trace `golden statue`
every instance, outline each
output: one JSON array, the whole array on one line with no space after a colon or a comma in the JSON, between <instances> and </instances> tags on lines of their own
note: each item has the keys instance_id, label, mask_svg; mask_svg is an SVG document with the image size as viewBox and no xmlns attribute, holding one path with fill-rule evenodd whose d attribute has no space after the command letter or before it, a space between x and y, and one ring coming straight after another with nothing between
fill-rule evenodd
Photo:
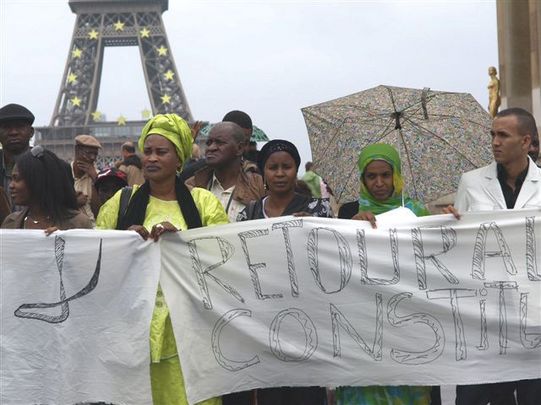
<instances>
[{"instance_id":1,"label":"golden statue","mask_svg":"<svg viewBox=\"0 0 541 405\"><path fill-rule=\"evenodd\" d=\"M501 103L500 92L500 81L497 77L497 71L495 67L491 66L488 70L489 75L490 79L488 86L487 86L489 94L489 104L488 109L490 114L493 118L496 116L499 107Z\"/></svg>"}]
</instances>

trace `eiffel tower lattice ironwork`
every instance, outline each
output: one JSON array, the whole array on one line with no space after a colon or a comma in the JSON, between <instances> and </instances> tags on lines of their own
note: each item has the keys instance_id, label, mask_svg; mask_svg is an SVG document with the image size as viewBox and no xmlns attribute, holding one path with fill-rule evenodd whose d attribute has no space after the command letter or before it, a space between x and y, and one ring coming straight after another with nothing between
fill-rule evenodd
<instances>
[{"instance_id":1,"label":"eiffel tower lattice ironwork","mask_svg":"<svg viewBox=\"0 0 541 405\"><path fill-rule=\"evenodd\" d=\"M192 116L174 62L161 15L168 7L168 0L92 0L69 0L70 7L77 17L65 70L59 94L51 121L51 126L75 126L92 124L100 117L96 115L104 51L105 46L138 46L153 114L174 112L191 122Z\"/></svg>"},{"instance_id":2,"label":"eiffel tower lattice ironwork","mask_svg":"<svg viewBox=\"0 0 541 405\"><path fill-rule=\"evenodd\" d=\"M151 114L164 113L176 113L188 121L193 121L191 113L179 78L162 19L162 15L168 8L168 0L69 0L68 3L73 13L77 15L67 60L59 93L51 120L50 126L36 128L36 141L54 152L62 159L71 160L74 154L74 137L80 134L90 134L98 138L102 146L98 159L98 165L102 167L111 165L120 159L120 147L125 141L137 141L145 122ZM137 46L140 52L151 109L141 120L128 121L122 117L115 121L105 121L103 115L97 110L104 53L104 47ZM122 88L117 88L117 92L122 92ZM148 103L146 99L143 105Z\"/></svg>"}]
</instances>

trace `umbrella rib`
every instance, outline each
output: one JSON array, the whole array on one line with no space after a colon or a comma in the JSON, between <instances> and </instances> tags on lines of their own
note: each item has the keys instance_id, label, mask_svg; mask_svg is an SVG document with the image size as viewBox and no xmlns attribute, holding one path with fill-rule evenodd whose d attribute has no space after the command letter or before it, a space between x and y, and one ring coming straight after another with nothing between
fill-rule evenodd
<instances>
[{"instance_id":1,"label":"umbrella rib","mask_svg":"<svg viewBox=\"0 0 541 405\"><path fill-rule=\"evenodd\" d=\"M347 116L337 128L334 134L327 144L324 152L323 155L326 155L328 150L330 149L330 146L331 144L337 136L340 130L345 123L348 117Z\"/></svg>"},{"instance_id":2,"label":"umbrella rib","mask_svg":"<svg viewBox=\"0 0 541 405\"><path fill-rule=\"evenodd\" d=\"M430 117L454 118L458 118L466 121L472 124L474 124L482 127L486 125L484 125L478 122L468 118L464 117L458 117L454 115L430 113ZM461 93L447 92L438 92L432 94L428 96L426 101L427 105L431 100L444 95L455 94L459 94ZM404 112L415 106L421 102L417 101L401 110ZM420 107L414 111L409 114L412 115L418 112L422 108Z\"/></svg>"},{"instance_id":3,"label":"umbrella rib","mask_svg":"<svg viewBox=\"0 0 541 405\"><path fill-rule=\"evenodd\" d=\"M466 118L458 117L454 115L444 114L430 113L429 115L430 119L435 118L433 117L447 119L452 119L454 118L466 121L470 123L475 124L479 126L484 126L484 125L470 119ZM404 118L411 117L414 115L422 109L421 107L420 107L413 111Z\"/></svg>"},{"instance_id":4,"label":"umbrella rib","mask_svg":"<svg viewBox=\"0 0 541 405\"><path fill-rule=\"evenodd\" d=\"M402 109L402 112L405 112L421 103L421 101L417 101ZM411 114L413 114L421 109L423 107L419 107Z\"/></svg>"},{"instance_id":5,"label":"umbrella rib","mask_svg":"<svg viewBox=\"0 0 541 405\"><path fill-rule=\"evenodd\" d=\"M377 120L377 119L381 119L381 117L388 117L390 113L379 113L370 118L359 120L355 120L354 122L362 123L366 123ZM315 114L311 112L307 112L306 114L316 118L318 118L327 122L332 125L332 121L330 120ZM353 117L348 116L346 118L345 116L343 123L344 123L349 119L353 121ZM356 106L351 106L354 107Z\"/></svg>"},{"instance_id":6,"label":"umbrella rib","mask_svg":"<svg viewBox=\"0 0 541 405\"><path fill-rule=\"evenodd\" d=\"M383 139L389 133L393 131L392 125L393 121L389 119L381 137L376 140L376 142L377 142ZM348 185L351 180L352 173L356 170L356 169L355 165L347 177L348 179L342 191L338 197L339 202L344 192L348 191ZM330 146L331 141L329 141L329 143L323 155L325 155Z\"/></svg>"},{"instance_id":7,"label":"umbrella rib","mask_svg":"<svg viewBox=\"0 0 541 405\"><path fill-rule=\"evenodd\" d=\"M351 180L352 174L357 168L354 166L347 177L348 179L342 191L338 197L338 201L341 201L342 194L348 189L348 184Z\"/></svg>"},{"instance_id":8,"label":"umbrella rib","mask_svg":"<svg viewBox=\"0 0 541 405\"><path fill-rule=\"evenodd\" d=\"M381 140L394 130L392 126L393 120L389 119L387 124L384 130L382 135L375 141L377 142ZM339 202L340 201L343 194L348 188L347 186L351 179L352 174L356 169L355 165L347 177L348 179L345 186L342 191L338 197ZM329 149L332 141L338 134L340 128L342 127L345 122L347 118L346 118L338 128L335 134L331 140L329 140L329 142L325 151L324 156Z\"/></svg>"},{"instance_id":9,"label":"umbrella rib","mask_svg":"<svg viewBox=\"0 0 541 405\"><path fill-rule=\"evenodd\" d=\"M374 111L374 109L369 107L360 106L355 104L345 104L341 105L335 105L331 106L332 108L339 109L354 109L358 111L360 110L373 111ZM375 116L384 116L388 115L388 112L384 111L378 113L374 113ZM318 108L317 111L324 111L328 110L329 106L325 108ZM312 111L314 110L308 111L307 109L306 113L314 115Z\"/></svg>"},{"instance_id":10,"label":"umbrella rib","mask_svg":"<svg viewBox=\"0 0 541 405\"><path fill-rule=\"evenodd\" d=\"M447 119L457 118L479 126L483 127L486 125L483 125L483 124L473 120L466 117L457 117L456 115L442 114L435 113L431 113L429 114L430 118L437 117ZM419 107L417 109L409 114L409 116L413 115L422 109L423 108ZM416 105L418 103L414 103L404 109L403 111L404 111ZM431 98L435 98L434 94ZM447 94L453 94L451 93L444 93Z\"/></svg>"},{"instance_id":11,"label":"umbrella rib","mask_svg":"<svg viewBox=\"0 0 541 405\"><path fill-rule=\"evenodd\" d=\"M389 114L387 113L385 114L378 114L378 116L370 117L372 118L362 119L358 120L348 116L345 120L349 119L353 122L360 123L369 123L377 120L381 120L383 118L389 118Z\"/></svg>"},{"instance_id":12,"label":"umbrella rib","mask_svg":"<svg viewBox=\"0 0 541 405\"><path fill-rule=\"evenodd\" d=\"M450 115L446 115L430 113L431 114L428 114L430 118L434 117L443 116L450 118L454 118L457 116ZM417 109L409 113L408 116L412 116L414 115L421 110L422 110L422 106L419 106ZM412 106L410 106L406 108L410 108L414 106L415 104L410 105Z\"/></svg>"},{"instance_id":13,"label":"umbrella rib","mask_svg":"<svg viewBox=\"0 0 541 405\"><path fill-rule=\"evenodd\" d=\"M415 197L418 198L419 196L417 191L417 187L415 179L415 177L413 174L413 169L410 157L410 153L406 142L401 129L398 130L398 131L404 147L409 170L411 175L411 179L412 181L415 194Z\"/></svg>"},{"instance_id":14,"label":"umbrella rib","mask_svg":"<svg viewBox=\"0 0 541 405\"><path fill-rule=\"evenodd\" d=\"M350 117L345 117L342 122L337 128L334 134L331 139L330 138L323 153L321 154L324 156L326 155L336 137L338 136L340 130L344 125L348 119L353 119ZM388 123L387 124L386 129L390 127L392 120L389 119Z\"/></svg>"},{"instance_id":15,"label":"umbrella rib","mask_svg":"<svg viewBox=\"0 0 541 405\"><path fill-rule=\"evenodd\" d=\"M311 113L311 111L316 110L321 111L325 111L329 108L354 108L359 110L360 109L365 109L369 111L373 111L373 108L360 106L356 104L351 104L347 103L349 104L334 104L330 106L323 107L313 108L313 110L306 110L307 113ZM378 114L380 115L387 115L388 113L384 111L380 113Z\"/></svg>"},{"instance_id":16,"label":"umbrella rib","mask_svg":"<svg viewBox=\"0 0 541 405\"><path fill-rule=\"evenodd\" d=\"M405 112L411 108L421 103L421 100L417 100L419 101L415 101L409 105L405 107L401 110L401 112ZM441 92L427 96L427 105L428 103L428 102L437 96L445 94L449 94L451 93L445 93ZM396 106L394 103L394 98L392 98L393 106L395 111L398 111L396 110ZM422 108L418 108L416 111L420 110Z\"/></svg>"},{"instance_id":17,"label":"umbrella rib","mask_svg":"<svg viewBox=\"0 0 541 405\"><path fill-rule=\"evenodd\" d=\"M394 122L390 119L389 121L380 138L376 139L374 143L376 143L380 141L384 138L391 132L395 129L390 125ZM356 169L355 165L353 169L352 169L347 177L348 179L342 191L338 197L339 202L343 193L348 190L348 185L351 180L352 172Z\"/></svg>"},{"instance_id":18,"label":"umbrella rib","mask_svg":"<svg viewBox=\"0 0 541 405\"><path fill-rule=\"evenodd\" d=\"M393 120L389 120L389 121L383 132L383 133L376 141L376 143L382 140L390 133L396 129L392 127L392 125L394 122Z\"/></svg>"},{"instance_id":19,"label":"umbrella rib","mask_svg":"<svg viewBox=\"0 0 541 405\"><path fill-rule=\"evenodd\" d=\"M412 174L411 177L416 198L417 197L418 199L417 186L415 181L415 177L413 175L412 166L410 158L410 154L402 132L401 128L398 128L398 130L402 143L404 147L410 173ZM394 111L397 112L395 103L393 95L390 89L388 87L387 89L390 95L393 106Z\"/></svg>"},{"instance_id":20,"label":"umbrella rib","mask_svg":"<svg viewBox=\"0 0 541 405\"><path fill-rule=\"evenodd\" d=\"M412 126L420 129L421 130L425 131L449 146L450 148L456 152L466 160L474 166L476 166L474 162L473 162L464 154L445 139L434 132L416 123L408 118L405 119L412 125Z\"/></svg>"},{"instance_id":21,"label":"umbrella rib","mask_svg":"<svg viewBox=\"0 0 541 405\"><path fill-rule=\"evenodd\" d=\"M412 112L409 113L408 116L412 116L422 109L422 106L419 106L417 109ZM408 107L404 110L403 111L405 111L407 109L411 108L416 104L412 104L412 105ZM407 116L404 116L404 118L407 118Z\"/></svg>"},{"instance_id":22,"label":"umbrella rib","mask_svg":"<svg viewBox=\"0 0 541 405\"><path fill-rule=\"evenodd\" d=\"M374 114L369 118L359 120L355 120L355 122L363 123L367 123L373 121L378 120L384 117L388 117L390 113L386 112L381 112L383 113ZM308 112L306 113L310 115L313 117L317 118L322 119L332 124L332 121L324 118L318 115ZM353 120L353 118L348 115L348 116L344 118L344 122L349 119ZM355 108L355 106L351 106L351 107ZM357 110L361 110L363 109L359 109Z\"/></svg>"},{"instance_id":23,"label":"umbrella rib","mask_svg":"<svg viewBox=\"0 0 541 405\"><path fill-rule=\"evenodd\" d=\"M403 109L400 111L405 112L411 108L412 108L417 105L422 103L421 100L419 100L414 102L408 106L403 108ZM431 95L427 97L427 105L429 101L435 97L435 95ZM423 107L418 107L416 111L418 111Z\"/></svg>"},{"instance_id":24,"label":"umbrella rib","mask_svg":"<svg viewBox=\"0 0 541 405\"><path fill-rule=\"evenodd\" d=\"M431 118L434 117L436 117L446 119L450 119L455 118L466 121L470 123L475 124L481 127L487 127L483 124L468 118L464 117L458 117L453 115L443 114L436 114L432 113L430 114L429 114Z\"/></svg>"},{"instance_id":25,"label":"umbrella rib","mask_svg":"<svg viewBox=\"0 0 541 405\"><path fill-rule=\"evenodd\" d=\"M386 86L385 87L387 90L391 99L391 100L393 107L394 113L397 113L396 105L393 94L390 88Z\"/></svg>"}]
</instances>

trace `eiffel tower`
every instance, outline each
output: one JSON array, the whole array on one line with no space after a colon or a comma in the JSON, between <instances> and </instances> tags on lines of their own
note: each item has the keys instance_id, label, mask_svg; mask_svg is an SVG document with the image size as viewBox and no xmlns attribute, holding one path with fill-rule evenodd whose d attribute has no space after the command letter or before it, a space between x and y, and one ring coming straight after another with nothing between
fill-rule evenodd
<instances>
[{"instance_id":1,"label":"eiffel tower","mask_svg":"<svg viewBox=\"0 0 541 405\"><path fill-rule=\"evenodd\" d=\"M103 148L100 152L99 165L110 164L120 157L120 145L128 140L137 140L145 121L128 121L122 118L115 122L105 122L101 120L101 114L97 109L104 51L104 47L135 46L139 48L151 109L147 114L168 113L176 113L191 122L192 116L183 90L170 48L161 14L168 9L168 0L69 0L70 8L77 16L63 77L50 125L46 127L37 128L37 142L53 151L60 157L67 160L73 159L74 143L73 138L79 134L90 134L98 138Z\"/></svg>"}]
</instances>

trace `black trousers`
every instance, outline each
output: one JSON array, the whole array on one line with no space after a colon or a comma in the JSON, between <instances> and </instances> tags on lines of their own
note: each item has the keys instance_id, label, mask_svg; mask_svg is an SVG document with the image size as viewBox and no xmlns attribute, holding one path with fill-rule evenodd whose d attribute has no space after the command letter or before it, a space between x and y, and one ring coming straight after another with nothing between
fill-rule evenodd
<instances>
[{"instance_id":1,"label":"black trousers","mask_svg":"<svg viewBox=\"0 0 541 405\"><path fill-rule=\"evenodd\" d=\"M533 405L541 403L541 379L534 379L532 380L521 380L516 382L517 390L517 395L518 405Z\"/></svg>"},{"instance_id":2,"label":"black trousers","mask_svg":"<svg viewBox=\"0 0 541 405\"><path fill-rule=\"evenodd\" d=\"M245 391L233 393L222 396L222 405L251 405L254 403L253 398L254 394L252 390L248 391Z\"/></svg>"},{"instance_id":3,"label":"black trousers","mask_svg":"<svg viewBox=\"0 0 541 405\"><path fill-rule=\"evenodd\" d=\"M325 388L319 387L281 387L277 388L257 389L257 405L324 405L326 402L326 392ZM222 396L222 401L223 405L252 405L254 402L254 391L245 391L243 392L233 393Z\"/></svg>"},{"instance_id":4,"label":"black trousers","mask_svg":"<svg viewBox=\"0 0 541 405\"><path fill-rule=\"evenodd\" d=\"M537 405L541 404L541 379L534 379L532 380L523 380L511 382L488 384L457 386L456 393L456 405L486 405L490 402L490 405ZM515 397L515 390L516 392L516 400Z\"/></svg>"}]
</instances>

